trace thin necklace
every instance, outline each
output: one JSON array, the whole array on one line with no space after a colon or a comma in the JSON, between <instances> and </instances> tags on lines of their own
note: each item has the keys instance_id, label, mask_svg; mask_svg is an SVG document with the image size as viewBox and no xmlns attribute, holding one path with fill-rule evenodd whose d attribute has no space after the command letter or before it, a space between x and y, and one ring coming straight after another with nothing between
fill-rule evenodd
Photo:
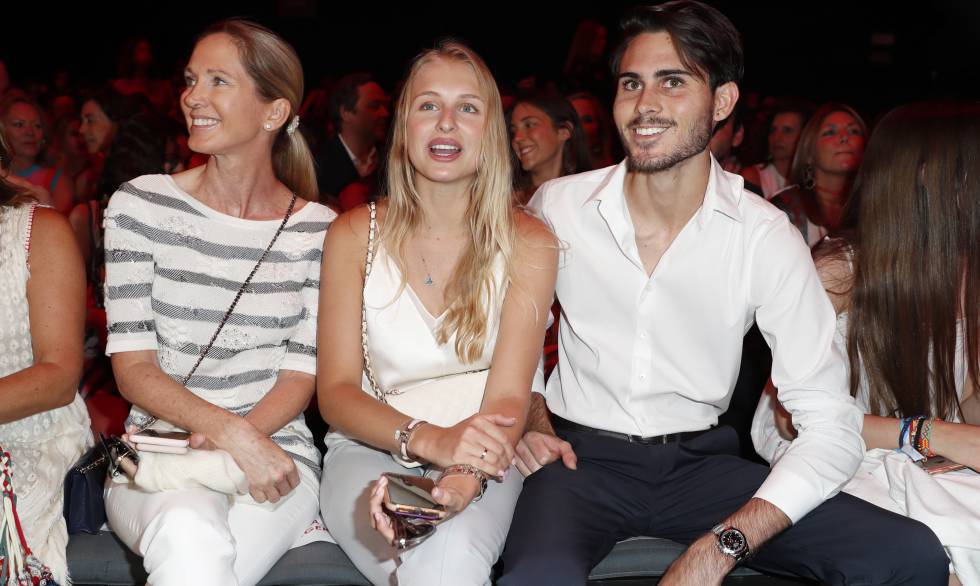
<instances>
[{"instance_id":1,"label":"thin necklace","mask_svg":"<svg viewBox=\"0 0 980 586\"><path fill-rule=\"evenodd\" d=\"M423 254L419 250L419 254L426 272L426 278L424 284L431 287L434 283L431 273L426 260Z\"/></svg>"}]
</instances>

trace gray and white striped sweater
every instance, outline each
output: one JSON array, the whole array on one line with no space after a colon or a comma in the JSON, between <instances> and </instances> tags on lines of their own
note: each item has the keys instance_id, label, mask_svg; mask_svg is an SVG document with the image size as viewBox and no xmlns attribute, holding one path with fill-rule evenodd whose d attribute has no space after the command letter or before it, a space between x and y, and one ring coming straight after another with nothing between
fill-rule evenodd
<instances>
[{"instance_id":1,"label":"gray and white striped sweater","mask_svg":"<svg viewBox=\"0 0 980 586\"><path fill-rule=\"evenodd\" d=\"M282 220L256 221L240 219L217 212L182 191L169 175L145 175L122 185L109 201L105 225L106 275L106 303L109 335L107 353L155 349L161 370L176 381L183 380L206 345L243 282L275 233ZM271 389L281 368L316 375L316 326L321 255L325 233L335 214L323 205L309 203L295 212L239 302L208 355L186 386L199 397L242 416L249 412ZM271 437L297 460L319 473L319 456L302 414ZM139 425L148 415L134 405L128 423Z\"/></svg>"}]
</instances>

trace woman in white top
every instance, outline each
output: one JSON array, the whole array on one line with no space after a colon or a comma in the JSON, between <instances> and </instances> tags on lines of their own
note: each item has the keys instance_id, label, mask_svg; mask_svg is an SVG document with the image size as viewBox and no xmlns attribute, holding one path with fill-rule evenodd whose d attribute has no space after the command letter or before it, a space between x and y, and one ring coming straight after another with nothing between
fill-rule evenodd
<instances>
[{"instance_id":1,"label":"woman in white top","mask_svg":"<svg viewBox=\"0 0 980 586\"><path fill-rule=\"evenodd\" d=\"M950 555L953 571L963 584L980 584L980 475L970 470L930 476L912 462L917 453L935 454L980 470L980 422L976 408L980 365L980 180L975 171L980 163L980 105L924 104L899 108L882 119L872 136L853 193L857 231L826 243L817 251L817 266L838 313L838 339L850 365L851 392L865 412L863 436L869 450L861 468L844 490L890 510L918 519L932 528ZM753 438L759 453L773 462L796 433L785 412L776 404L774 420L772 397L764 396L753 425Z\"/></svg>"},{"instance_id":2,"label":"woman in white top","mask_svg":"<svg viewBox=\"0 0 980 586\"><path fill-rule=\"evenodd\" d=\"M81 375L85 305L84 265L66 219L54 210L37 207L29 190L8 181L4 169L10 155L0 130L0 446L11 455L16 505L28 545L42 562L49 565L58 583L67 583L66 546L69 538L63 516L64 477L69 469L92 443L87 410L76 390Z\"/></svg>"},{"instance_id":3,"label":"woman in white top","mask_svg":"<svg viewBox=\"0 0 980 586\"><path fill-rule=\"evenodd\" d=\"M245 474L249 494L236 498L204 488L144 492L125 482L110 482L106 492L106 511L113 531L142 558L152 585L256 584L317 516L319 459L302 414L314 392L316 309L323 238L333 212L299 198L317 198L314 168L295 115L303 94L302 67L293 49L273 32L248 21L228 20L208 28L198 40L185 71L186 86L180 101L190 134L189 148L209 156L206 164L173 176L148 174L123 185L108 204L106 227L106 299L109 335L107 347L121 392L134 404L127 425L138 427L173 428L192 432L191 447L225 449ZM211 348L185 387L182 383L213 336L247 277L268 248L268 252Z\"/></svg>"},{"instance_id":4,"label":"woman in white top","mask_svg":"<svg viewBox=\"0 0 980 586\"><path fill-rule=\"evenodd\" d=\"M325 242L319 328L318 400L321 412L333 429L328 437L320 502L328 530L371 583L389 585L490 584L490 569L502 549L523 479L511 463L523 430L555 282L558 248L548 228L514 206L507 129L496 84L483 61L465 46L449 41L421 54L412 65L397 107L387 178L387 195L377 209L376 257L366 285L364 274L372 211L361 207L340 217ZM362 287L372 367L381 388L490 367L480 412L449 428L426 423L412 429L406 453L424 467L405 469L391 458L401 447L395 432L407 431L412 418L377 400L369 382L362 374L361 319ZM443 469L461 463L491 480L482 499L472 502L481 491L476 474L447 474L438 481L432 496L456 515L438 527L434 535L416 547L400 552L392 547L393 528L379 506L386 483L375 482L384 471L439 477Z\"/></svg>"}]
</instances>

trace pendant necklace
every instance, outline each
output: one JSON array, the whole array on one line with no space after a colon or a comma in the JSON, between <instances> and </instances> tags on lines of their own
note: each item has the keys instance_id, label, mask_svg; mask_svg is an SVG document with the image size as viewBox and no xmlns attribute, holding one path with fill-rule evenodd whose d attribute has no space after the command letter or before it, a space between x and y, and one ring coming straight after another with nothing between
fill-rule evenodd
<instances>
[{"instance_id":1,"label":"pendant necklace","mask_svg":"<svg viewBox=\"0 0 980 586\"><path fill-rule=\"evenodd\" d=\"M432 278L431 272L424 256L420 250L419 254L423 264L426 274L426 278L423 283L428 286L433 286L434 282Z\"/></svg>"}]
</instances>

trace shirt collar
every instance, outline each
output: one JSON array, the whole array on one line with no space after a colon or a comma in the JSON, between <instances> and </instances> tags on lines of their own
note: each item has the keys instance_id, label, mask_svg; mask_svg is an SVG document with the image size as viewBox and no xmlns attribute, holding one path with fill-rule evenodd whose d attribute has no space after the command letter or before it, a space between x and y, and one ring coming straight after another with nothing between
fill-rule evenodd
<instances>
[{"instance_id":1,"label":"shirt collar","mask_svg":"<svg viewBox=\"0 0 980 586\"><path fill-rule=\"evenodd\" d=\"M355 156L344 140L342 134L338 131L337 136L340 142L347 153L352 162L356 165L362 162L359 158ZM375 145L370 152L366 160L370 160L372 154L374 154L377 148Z\"/></svg>"},{"instance_id":2,"label":"shirt collar","mask_svg":"<svg viewBox=\"0 0 980 586\"><path fill-rule=\"evenodd\" d=\"M743 193L744 181L740 175L725 172L712 155L707 187L701 208L697 211L699 227L703 227L710 217L711 213L716 211L738 222L742 222L742 216L738 206ZM607 199L624 199L624 183L626 175L626 160L616 165L590 196L583 202L583 206L595 201L600 202Z\"/></svg>"}]
</instances>

